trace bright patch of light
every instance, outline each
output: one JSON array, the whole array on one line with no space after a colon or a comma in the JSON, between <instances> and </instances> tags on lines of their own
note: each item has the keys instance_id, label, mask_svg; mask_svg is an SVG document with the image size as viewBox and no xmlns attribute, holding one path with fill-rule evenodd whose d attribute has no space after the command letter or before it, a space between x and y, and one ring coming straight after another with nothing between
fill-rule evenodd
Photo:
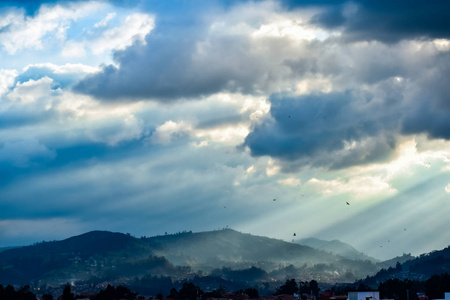
<instances>
[{"instance_id":1,"label":"bright patch of light","mask_svg":"<svg viewBox=\"0 0 450 300\"><path fill-rule=\"evenodd\" d=\"M238 144L243 143L245 138L249 134L249 130L247 125L238 124L234 126L229 126L210 129L204 130L196 130L195 135L199 138L204 138L206 137L215 142L231 144Z\"/></svg>"},{"instance_id":2,"label":"bright patch of light","mask_svg":"<svg viewBox=\"0 0 450 300\"><path fill-rule=\"evenodd\" d=\"M450 49L450 40L446 39L436 39L432 41L434 45L438 51L449 51Z\"/></svg>"},{"instance_id":3,"label":"bright patch of light","mask_svg":"<svg viewBox=\"0 0 450 300\"><path fill-rule=\"evenodd\" d=\"M255 166L254 165L250 166L248 169L247 167L246 174L250 174L255 172L256 170Z\"/></svg>"},{"instance_id":4,"label":"bright patch of light","mask_svg":"<svg viewBox=\"0 0 450 300\"><path fill-rule=\"evenodd\" d=\"M450 193L450 183L445 187L445 191L448 193Z\"/></svg>"},{"instance_id":5,"label":"bright patch of light","mask_svg":"<svg viewBox=\"0 0 450 300\"><path fill-rule=\"evenodd\" d=\"M332 195L349 194L349 196L357 198L364 198L382 195L386 196L395 194L396 190L391 187L389 183L379 176L358 176L349 179L349 180L338 179L330 180L321 180L314 178L310 179L306 184L314 189L318 192L325 195Z\"/></svg>"},{"instance_id":6,"label":"bright patch of light","mask_svg":"<svg viewBox=\"0 0 450 300\"><path fill-rule=\"evenodd\" d=\"M412 171L411 167L419 165L428 168L431 166L427 160L434 154L430 152L418 153L417 148L417 144L414 139L406 142L400 145L398 151L398 158L395 160L381 167L385 167L387 171L387 178L390 179L395 177L401 174L407 174L412 175Z\"/></svg>"},{"instance_id":7,"label":"bright patch of light","mask_svg":"<svg viewBox=\"0 0 450 300\"><path fill-rule=\"evenodd\" d=\"M290 177L283 180L279 180L278 183L282 184L282 185L295 186L299 185L301 182L301 180L297 178L293 177Z\"/></svg>"},{"instance_id":8,"label":"bright patch of light","mask_svg":"<svg viewBox=\"0 0 450 300\"><path fill-rule=\"evenodd\" d=\"M277 164L276 164L275 160L271 159L270 158L267 164L266 171L266 175L269 176L273 176L281 172L281 167Z\"/></svg>"},{"instance_id":9,"label":"bright patch of light","mask_svg":"<svg viewBox=\"0 0 450 300\"><path fill-rule=\"evenodd\" d=\"M299 41L303 40L310 41L316 39L320 40L324 40L330 36L330 34L323 30L312 27L305 24L300 20L291 20L285 19L266 24L261 25L259 29L252 34L253 38L270 37L278 37L282 38L284 37L289 38L293 40Z\"/></svg>"},{"instance_id":10,"label":"bright patch of light","mask_svg":"<svg viewBox=\"0 0 450 300\"><path fill-rule=\"evenodd\" d=\"M296 94L308 94L312 92L316 92L329 93L333 91L333 85L331 81L329 79L319 76L317 77L313 77L304 79L298 82L297 82L295 90Z\"/></svg>"},{"instance_id":11,"label":"bright patch of light","mask_svg":"<svg viewBox=\"0 0 450 300\"><path fill-rule=\"evenodd\" d=\"M166 145L170 144L173 138L186 134L192 131L192 125L188 124L183 121L177 123L170 120L158 127L157 127L155 131L150 138L151 142L158 144Z\"/></svg>"}]
</instances>

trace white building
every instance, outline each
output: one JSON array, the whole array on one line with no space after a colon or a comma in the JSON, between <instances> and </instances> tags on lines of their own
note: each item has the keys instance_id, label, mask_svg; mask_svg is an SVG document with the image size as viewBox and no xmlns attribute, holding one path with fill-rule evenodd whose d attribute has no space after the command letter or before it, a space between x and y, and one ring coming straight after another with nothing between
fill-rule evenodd
<instances>
[{"instance_id":1,"label":"white building","mask_svg":"<svg viewBox=\"0 0 450 300\"><path fill-rule=\"evenodd\" d=\"M348 295L348 300L380 300L379 292L377 291L359 291L357 292L349 292Z\"/></svg>"}]
</instances>

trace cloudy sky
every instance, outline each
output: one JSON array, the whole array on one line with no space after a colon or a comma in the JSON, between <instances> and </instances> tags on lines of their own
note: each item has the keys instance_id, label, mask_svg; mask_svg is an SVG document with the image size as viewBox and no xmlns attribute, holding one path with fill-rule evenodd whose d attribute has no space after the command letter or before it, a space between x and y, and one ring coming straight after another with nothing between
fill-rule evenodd
<instances>
[{"instance_id":1,"label":"cloudy sky","mask_svg":"<svg viewBox=\"0 0 450 300\"><path fill-rule=\"evenodd\" d=\"M450 245L448 218L450 210L450 1L309 1L209 1L2 1L0 8L0 246L25 245L44 240L58 240L93 230L119 231L139 237L190 230L197 232L230 227L238 231L292 241L294 231L297 238L339 239L376 258L385 259L406 253L416 255Z\"/></svg>"}]
</instances>

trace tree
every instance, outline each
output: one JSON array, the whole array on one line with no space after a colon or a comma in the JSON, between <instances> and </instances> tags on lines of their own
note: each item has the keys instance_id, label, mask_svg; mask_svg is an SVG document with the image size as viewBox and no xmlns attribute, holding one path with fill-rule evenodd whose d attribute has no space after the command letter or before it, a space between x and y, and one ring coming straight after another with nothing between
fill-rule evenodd
<instances>
[{"instance_id":1,"label":"tree","mask_svg":"<svg viewBox=\"0 0 450 300\"><path fill-rule=\"evenodd\" d=\"M402 265L400 264L401 263L397 261L395 269L397 270L395 271L401 272L402 270Z\"/></svg>"},{"instance_id":2,"label":"tree","mask_svg":"<svg viewBox=\"0 0 450 300\"><path fill-rule=\"evenodd\" d=\"M66 285L63 291L63 293L61 297L61 300L75 300L74 294L71 292L71 288L70 285Z\"/></svg>"},{"instance_id":3,"label":"tree","mask_svg":"<svg viewBox=\"0 0 450 300\"><path fill-rule=\"evenodd\" d=\"M312 295L316 297L317 298L318 298L320 289L319 288L318 284L316 280L311 280L309 283L309 287Z\"/></svg>"},{"instance_id":4,"label":"tree","mask_svg":"<svg viewBox=\"0 0 450 300\"><path fill-rule=\"evenodd\" d=\"M203 292L200 288L201 287L196 286L191 282L189 283L183 283L183 285L179 292L178 298L181 299L190 299L194 300L199 298L202 296Z\"/></svg>"},{"instance_id":5,"label":"tree","mask_svg":"<svg viewBox=\"0 0 450 300\"><path fill-rule=\"evenodd\" d=\"M429 298L432 299L441 299L444 297L444 293L448 291L450 291L450 275L447 273L444 274L431 276L425 283L425 291Z\"/></svg>"},{"instance_id":6,"label":"tree","mask_svg":"<svg viewBox=\"0 0 450 300\"><path fill-rule=\"evenodd\" d=\"M101 291L96 295L94 299L96 300L100 300L121 299L133 299L135 298L137 294L132 292L127 288L123 286L118 286L116 289L114 286L108 285L106 289Z\"/></svg>"},{"instance_id":7,"label":"tree","mask_svg":"<svg viewBox=\"0 0 450 300\"><path fill-rule=\"evenodd\" d=\"M31 292L31 287L28 285L23 286L25 287L20 288L16 294L17 295L17 299L24 300L34 300L36 299L36 295L35 294Z\"/></svg>"},{"instance_id":8,"label":"tree","mask_svg":"<svg viewBox=\"0 0 450 300\"><path fill-rule=\"evenodd\" d=\"M275 294L278 295L284 294L293 295L293 294L298 292L298 287L296 282L295 279L289 279L291 280L286 280L286 283L278 288Z\"/></svg>"},{"instance_id":9,"label":"tree","mask_svg":"<svg viewBox=\"0 0 450 300\"><path fill-rule=\"evenodd\" d=\"M168 298L173 299L177 299L179 298L179 294L177 290L174 288L173 287L170 291L170 293L168 297Z\"/></svg>"},{"instance_id":10,"label":"tree","mask_svg":"<svg viewBox=\"0 0 450 300\"><path fill-rule=\"evenodd\" d=\"M259 294L257 290L254 288L247 288L244 292L248 297L252 299L259 298Z\"/></svg>"},{"instance_id":11,"label":"tree","mask_svg":"<svg viewBox=\"0 0 450 300\"><path fill-rule=\"evenodd\" d=\"M41 300L53 300L53 295L49 294L44 294L41 298Z\"/></svg>"},{"instance_id":12,"label":"tree","mask_svg":"<svg viewBox=\"0 0 450 300\"><path fill-rule=\"evenodd\" d=\"M299 292L301 299L306 299L306 296L302 296L302 294L306 294L310 292L310 287L308 281L300 281L299 284Z\"/></svg>"}]
</instances>

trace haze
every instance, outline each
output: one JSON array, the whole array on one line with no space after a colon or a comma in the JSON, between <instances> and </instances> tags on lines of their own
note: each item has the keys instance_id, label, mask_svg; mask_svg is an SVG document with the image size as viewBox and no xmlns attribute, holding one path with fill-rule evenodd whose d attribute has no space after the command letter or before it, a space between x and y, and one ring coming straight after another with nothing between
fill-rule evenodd
<instances>
[{"instance_id":1,"label":"haze","mask_svg":"<svg viewBox=\"0 0 450 300\"><path fill-rule=\"evenodd\" d=\"M200 1L117 1L3 1L0 5L0 247L61 239L93 230L125 231L139 237L190 230L197 232L229 227L240 231L289 241L308 237L343 240L368 255L384 260L407 252L416 255L449 245L448 217L450 213L450 39L450 2L436 1Z\"/></svg>"}]
</instances>

